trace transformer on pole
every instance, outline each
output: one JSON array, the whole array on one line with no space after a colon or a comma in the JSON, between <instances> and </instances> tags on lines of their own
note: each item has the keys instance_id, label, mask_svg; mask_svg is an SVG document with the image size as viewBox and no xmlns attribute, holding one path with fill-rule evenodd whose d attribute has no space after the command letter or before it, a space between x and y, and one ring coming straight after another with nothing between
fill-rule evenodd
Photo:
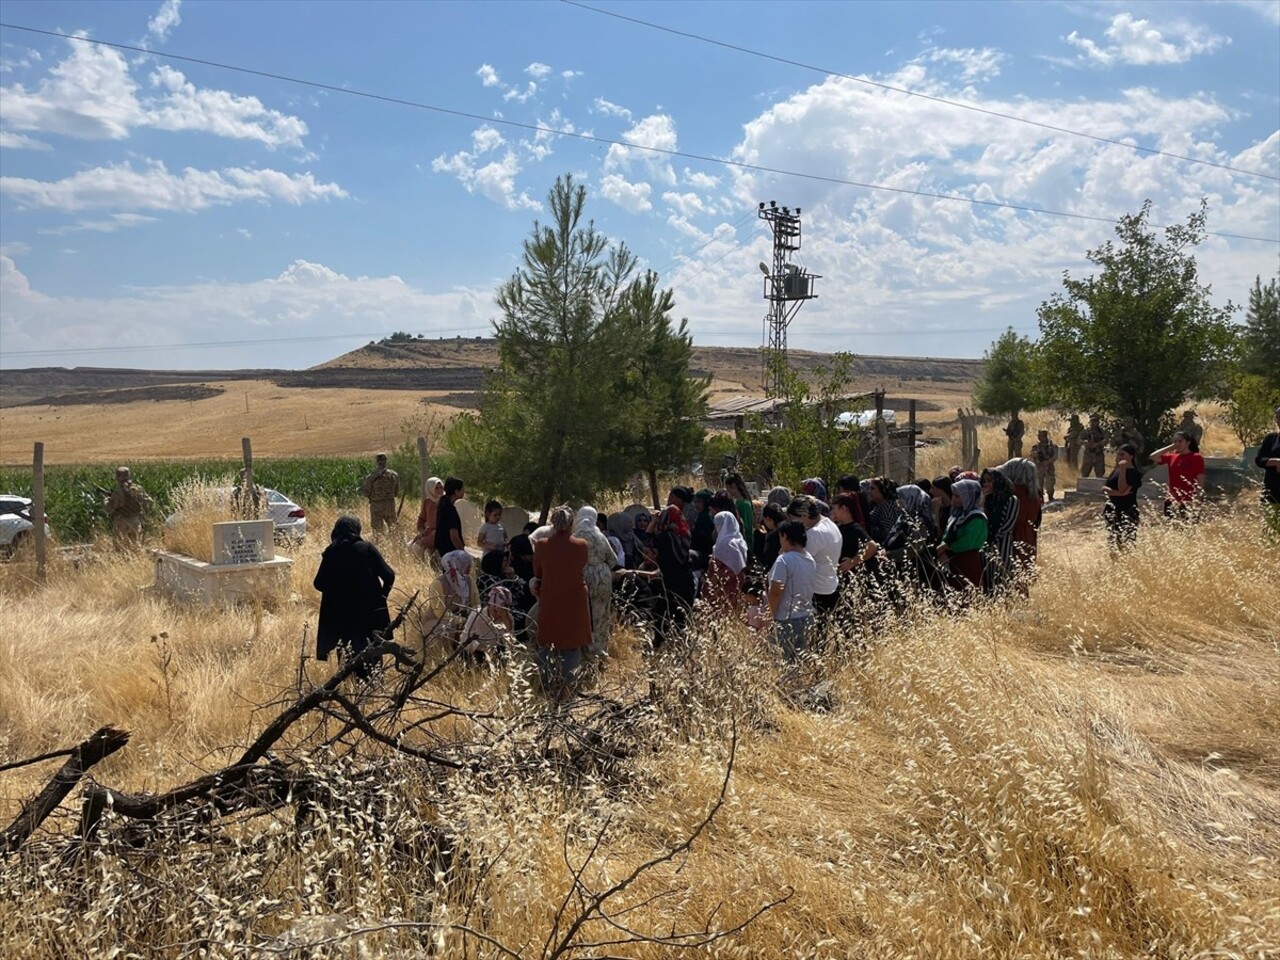
<instances>
[{"instance_id":1,"label":"transformer on pole","mask_svg":"<svg viewBox=\"0 0 1280 960\"><path fill-rule=\"evenodd\" d=\"M782 392L782 372L787 358L787 327L802 303L817 296L813 291L814 281L820 277L793 263L792 257L801 247L801 232L800 209L779 208L775 201L759 204L758 217L769 224L773 237L773 251L772 266L761 261L760 268L764 276L764 298L770 305L764 320L764 348L763 385L768 397L777 398Z\"/></svg>"}]
</instances>

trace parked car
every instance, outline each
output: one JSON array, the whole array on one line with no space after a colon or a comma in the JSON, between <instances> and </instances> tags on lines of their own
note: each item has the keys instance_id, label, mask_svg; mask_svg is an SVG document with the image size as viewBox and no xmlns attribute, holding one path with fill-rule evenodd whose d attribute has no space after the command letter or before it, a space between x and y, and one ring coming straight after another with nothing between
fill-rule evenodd
<instances>
[{"instance_id":1,"label":"parked car","mask_svg":"<svg viewBox=\"0 0 1280 960\"><path fill-rule=\"evenodd\" d=\"M13 553L26 541L34 527L31 516L32 501L28 498L10 494L0 494L0 551L7 555ZM47 538L51 536L46 515L45 519L45 534Z\"/></svg>"},{"instance_id":2,"label":"parked car","mask_svg":"<svg viewBox=\"0 0 1280 960\"><path fill-rule=\"evenodd\" d=\"M272 519L274 526L274 535L276 540L300 540L305 537L307 530L306 510L279 492L271 488L259 487L263 498L261 504L263 519ZM233 502L234 488L221 488L215 492L226 496L229 505ZM176 514L167 518L166 524L172 524L176 518Z\"/></svg>"}]
</instances>

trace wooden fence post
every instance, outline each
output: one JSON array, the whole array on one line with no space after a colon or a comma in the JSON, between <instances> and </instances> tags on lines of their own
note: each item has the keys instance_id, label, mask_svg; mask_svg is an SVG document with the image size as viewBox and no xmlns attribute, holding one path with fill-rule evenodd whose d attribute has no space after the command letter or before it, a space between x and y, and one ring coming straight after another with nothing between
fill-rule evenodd
<instances>
[{"instance_id":1,"label":"wooden fence post","mask_svg":"<svg viewBox=\"0 0 1280 960\"><path fill-rule=\"evenodd\" d=\"M422 436L417 436L417 445L420 461L420 488L422 497L426 497L432 492L427 490L427 483L430 472L429 461L426 439Z\"/></svg>"},{"instance_id":2,"label":"wooden fence post","mask_svg":"<svg viewBox=\"0 0 1280 960\"><path fill-rule=\"evenodd\" d=\"M45 535L44 458L44 444L37 441L34 445L33 468L33 500L31 520L33 527L36 561L36 576L38 582L44 583L46 578L46 553L47 547Z\"/></svg>"}]
</instances>

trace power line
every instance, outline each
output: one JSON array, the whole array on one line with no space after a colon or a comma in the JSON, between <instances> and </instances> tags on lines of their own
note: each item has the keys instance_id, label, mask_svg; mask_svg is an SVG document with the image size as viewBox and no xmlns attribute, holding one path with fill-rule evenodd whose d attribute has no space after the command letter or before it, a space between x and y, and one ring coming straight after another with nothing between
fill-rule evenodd
<instances>
[{"instance_id":1,"label":"power line","mask_svg":"<svg viewBox=\"0 0 1280 960\"><path fill-rule=\"evenodd\" d=\"M543 125L481 115L451 108L240 66L87 37L70 36L52 31L0 22L0 27L76 42L88 43L141 54L325 90L334 93L423 110L449 116L589 142L638 150L660 155L762 173L950 202L1112 225L1118 222L1118 218L1067 212L1028 205L870 183L832 176L783 169L726 158L639 144L580 132L570 132ZM1280 238L1257 237L1206 230L1208 236L1251 242L1280 244ZM1153 224L1160 229L1168 225Z\"/></svg>"},{"instance_id":2,"label":"power line","mask_svg":"<svg viewBox=\"0 0 1280 960\"><path fill-rule=\"evenodd\" d=\"M1111 145L1124 147L1153 156L1161 156L1189 163L1205 165L1243 175L1280 182L1280 176L1236 167L1204 159L1189 157L1022 117L855 76L749 48L588 5L577 0L560 0L566 5L680 37L694 40L766 60L830 76L848 80L886 91L897 93L997 118Z\"/></svg>"}]
</instances>

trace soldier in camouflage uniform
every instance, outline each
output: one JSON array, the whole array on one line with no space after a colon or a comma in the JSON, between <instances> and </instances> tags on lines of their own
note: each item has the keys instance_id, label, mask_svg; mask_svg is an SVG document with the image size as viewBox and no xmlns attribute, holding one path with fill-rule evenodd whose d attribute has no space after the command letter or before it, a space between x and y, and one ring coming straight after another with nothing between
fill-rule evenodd
<instances>
[{"instance_id":1,"label":"soldier in camouflage uniform","mask_svg":"<svg viewBox=\"0 0 1280 960\"><path fill-rule=\"evenodd\" d=\"M1056 478L1055 473L1055 463L1057 456L1057 447L1051 439L1047 430L1039 430L1038 435L1038 441L1032 448L1032 459L1035 464L1039 483L1041 496L1046 497L1050 503L1054 500Z\"/></svg>"},{"instance_id":2,"label":"soldier in camouflage uniform","mask_svg":"<svg viewBox=\"0 0 1280 960\"><path fill-rule=\"evenodd\" d=\"M1080 477L1095 476L1101 478L1107 476L1105 451L1107 435L1100 422L1100 415L1091 413L1088 427L1084 429L1080 435L1083 453Z\"/></svg>"},{"instance_id":3,"label":"soldier in camouflage uniform","mask_svg":"<svg viewBox=\"0 0 1280 960\"><path fill-rule=\"evenodd\" d=\"M1081 437L1084 427L1079 418L1078 414L1072 414L1065 437L1065 456L1072 469L1077 470L1079 466L1079 457L1081 441Z\"/></svg>"},{"instance_id":4,"label":"soldier in camouflage uniform","mask_svg":"<svg viewBox=\"0 0 1280 960\"><path fill-rule=\"evenodd\" d=\"M1137 451L1140 460L1145 454L1144 439L1136 427L1134 417L1125 417L1114 444L1117 448L1125 443L1132 444Z\"/></svg>"},{"instance_id":5,"label":"soldier in camouflage uniform","mask_svg":"<svg viewBox=\"0 0 1280 960\"><path fill-rule=\"evenodd\" d=\"M1025 432L1025 424L1015 411L1004 431L1008 439L1008 459L1021 458L1023 449L1023 439Z\"/></svg>"},{"instance_id":6,"label":"soldier in camouflage uniform","mask_svg":"<svg viewBox=\"0 0 1280 960\"><path fill-rule=\"evenodd\" d=\"M398 474L387 467L387 454L381 453L376 456L376 470L364 478L362 486L362 494L369 500L371 529L375 532L390 528L396 523L396 498L400 492Z\"/></svg>"},{"instance_id":7,"label":"soldier in camouflage uniform","mask_svg":"<svg viewBox=\"0 0 1280 960\"><path fill-rule=\"evenodd\" d=\"M143 524L143 515L152 505L152 500L143 488L132 481L130 468L120 466L116 471L116 485L105 500L105 510L111 522L113 539L118 547L134 547L140 542Z\"/></svg>"},{"instance_id":8,"label":"soldier in camouflage uniform","mask_svg":"<svg viewBox=\"0 0 1280 960\"><path fill-rule=\"evenodd\" d=\"M1182 420L1176 430L1181 432L1188 437L1195 440L1197 445L1203 441L1204 429L1196 420L1194 411L1190 409L1184 411Z\"/></svg>"}]
</instances>

